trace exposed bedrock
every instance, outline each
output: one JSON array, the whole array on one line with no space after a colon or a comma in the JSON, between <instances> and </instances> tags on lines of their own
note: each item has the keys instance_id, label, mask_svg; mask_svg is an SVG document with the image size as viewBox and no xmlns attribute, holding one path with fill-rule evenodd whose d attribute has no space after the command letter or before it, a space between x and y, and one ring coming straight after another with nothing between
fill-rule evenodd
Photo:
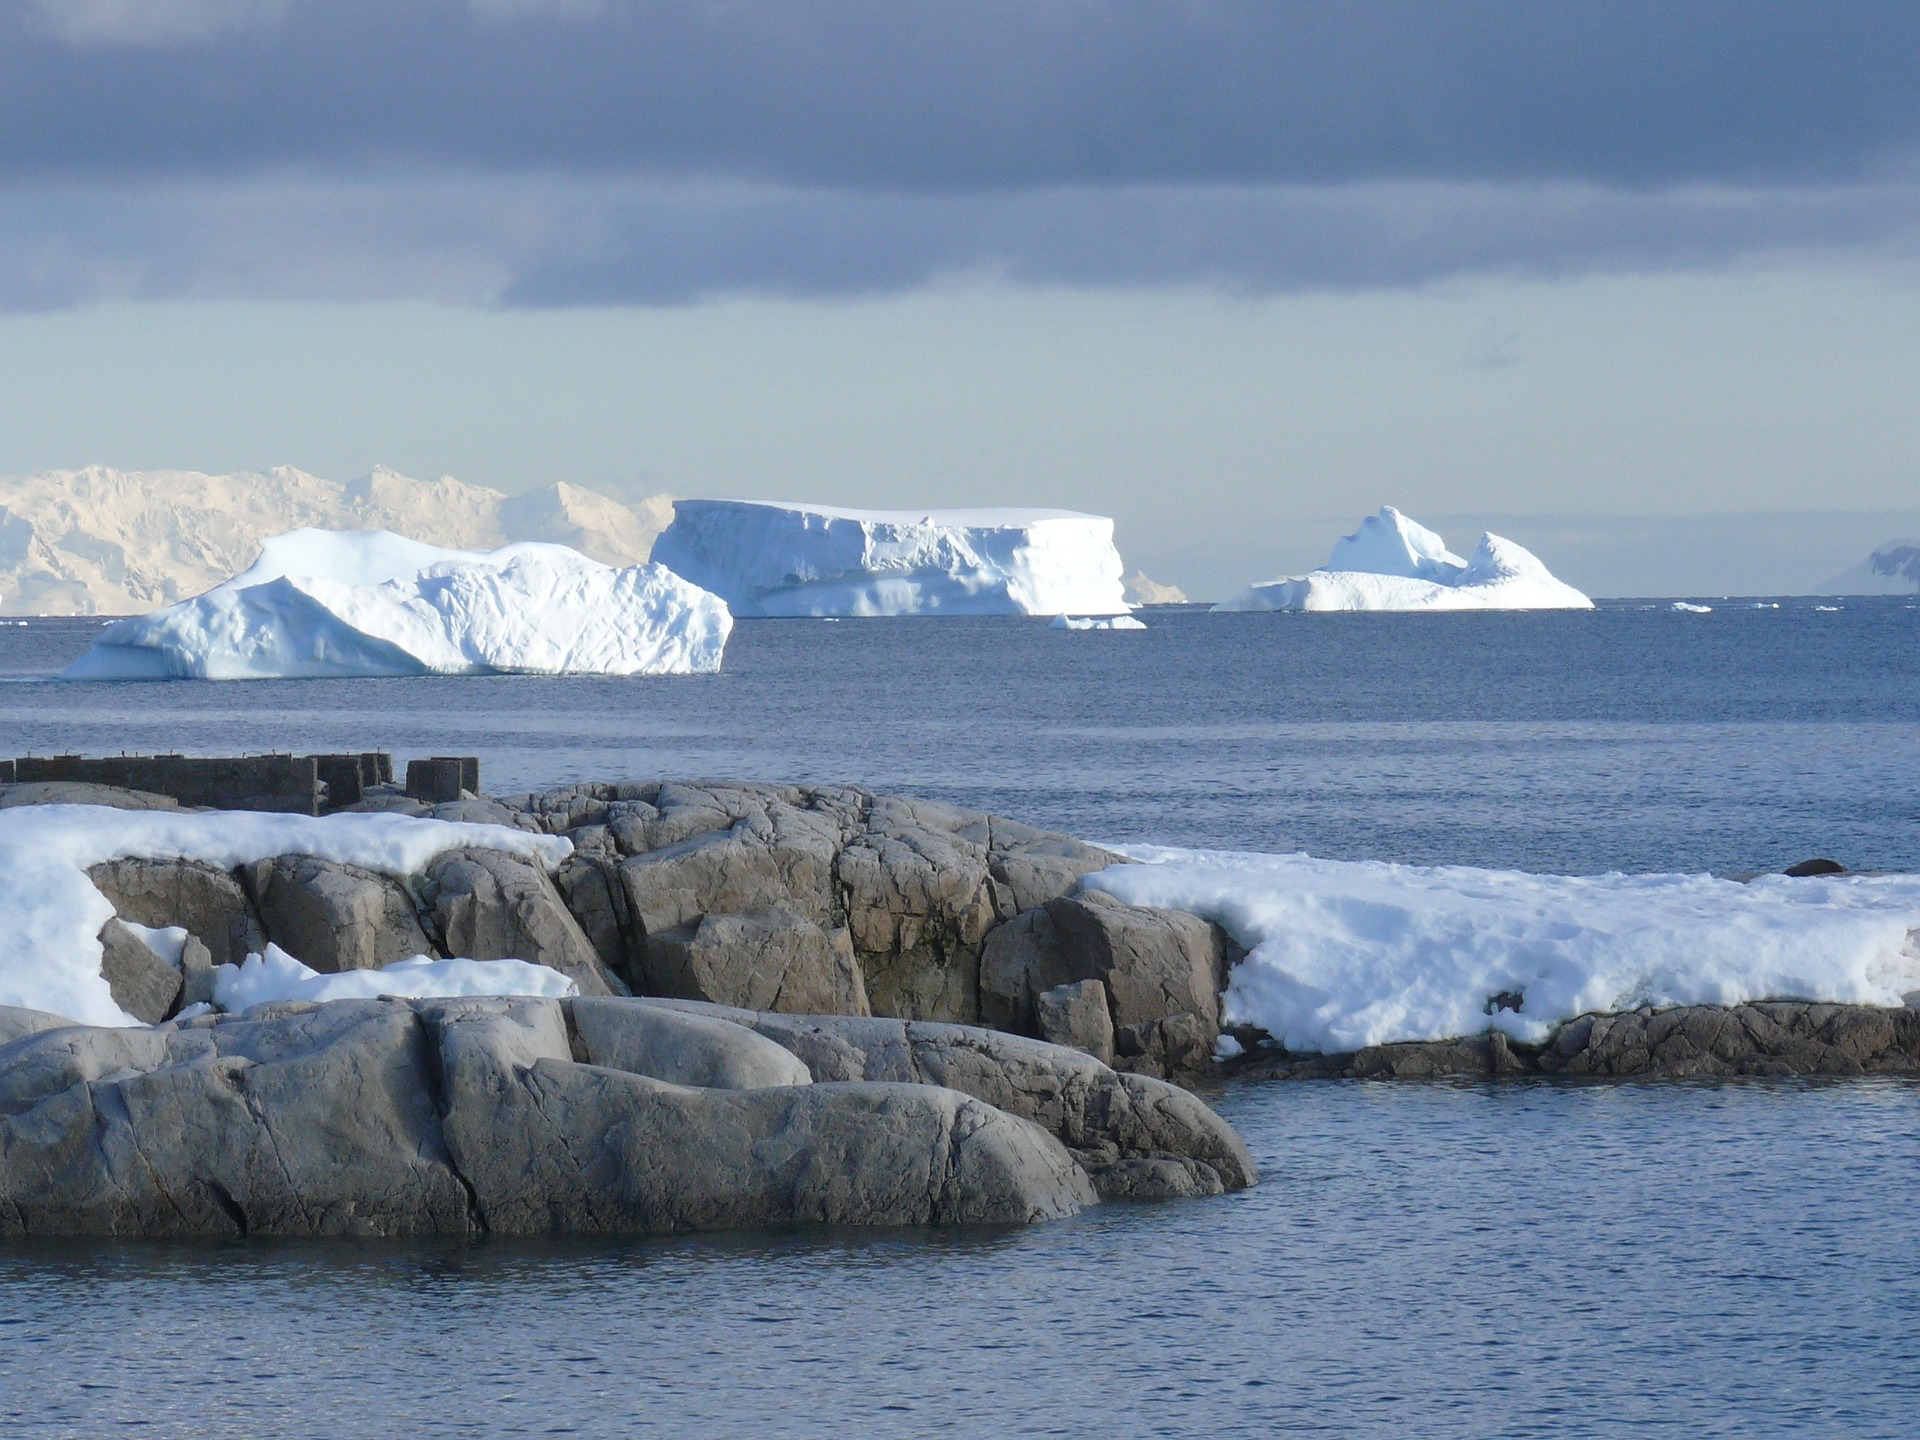
<instances>
[{"instance_id":1,"label":"exposed bedrock","mask_svg":"<svg viewBox=\"0 0 1920 1440\"><path fill-rule=\"evenodd\" d=\"M657 785L580 786L505 800L516 812L574 840L577 849L554 879L602 961L641 993L790 1013L827 1012L984 1025L1073 1044L1147 1074L1187 1073L1209 1067L1229 944L1214 926L1185 913L1127 907L1100 894L1074 895L1081 877L1123 859L1072 838L940 802L876 795L853 788L671 782ZM1081 991L1072 1027L1043 1030L1040 993L1082 980L1097 980L1106 1023L1092 1013L1094 994Z\"/></svg>"},{"instance_id":2,"label":"exposed bedrock","mask_svg":"<svg viewBox=\"0 0 1920 1440\"><path fill-rule=\"evenodd\" d=\"M677 1231L804 1222L847 1224L1028 1223L1070 1214L1099 1195L1206 1195L1252 1183L1253 1167L1234 1132L1184 1090L1144 1077L1116 1073L1075 1051L971 1028L880 1019L733 1013L693 1002L586 996L573 999L361 1000L285 1005L139 1030L61 1025L33 1012L0 1010L0 1109L0 1235L362 1235Z\"/></svg>"},{"instance_id":3,"label":"exposed bedrock","mask_svg":"<svg viewBox=\"0 0 1920 1440\"><path fill-rule=\"evenodd\" d=\"M307 856L284 856L242 868L242 872L269 939L312 969L324 973L377 968L435 950L423 925L416 900L398 880L356 867Z\"/></svg>"},{"instance_id":4,"label":"exposed bedrock","mask_svg":"<svg viewBox=\"0 0 1920 1440\"><path fill-rule=\"evenodd\" d=\"M1078 1050L975 1027L874 1017L789 1016L671 1001L641 1003L734 1022L774 1041L803 1060L815 1083L862 1080L939 1085L957 1090L1042 1126L1068 1147L1106 1195L1201 1195L1242 1188L1255 1182L1255 1166L1236 1132L1194 1095L1162 1080L1114 1070Z\"/></svg>"},{"instance_id":5,"label":"exposed bedrock","mask_svg":"<svg viewBox=\"0 0 1920 1440\"><path fill-rule=\"evenodd\" d=\"M1260 1047L1255 1035L1245 1035L1250 1049L1230 1067L1234 1072L1291 1078L1343 1077L1388 1079L1544 1075L1581 1078L1920 1075L1920 1010L1775 1000L1730 1006L1686 1006L1577 1017L1560 1028L1544 1046L1523 1046L1498 1033L1450 1040L1382 1045L1338 1055L1294 1054Z\"/></svg>"}]
</instances>

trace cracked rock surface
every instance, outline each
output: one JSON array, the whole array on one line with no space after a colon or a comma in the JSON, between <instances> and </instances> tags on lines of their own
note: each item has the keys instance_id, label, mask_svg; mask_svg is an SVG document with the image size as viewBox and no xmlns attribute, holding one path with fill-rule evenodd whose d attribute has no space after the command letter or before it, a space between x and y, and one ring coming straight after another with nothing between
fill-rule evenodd
<instances>
[{"instance_id":1,"label":"cracked rock surface","mask_svg":"<svg viewBox=\"0 0 1920 1440\"><path fill-rule=\"evenodd\" d=\"M610 996L573 999L362 1000L280 1005L143 1029L76 1027L33 1012L1 1009L0 1112L0 1235L372 1235L679 1231L804 1222L859 1224L1029 1223L1068 1215L1102 1195L1206 1195L1252 1183L1253 1167L1235 1133L1185 1090L1112 1070L1075 1051L961 1026L851 1017L796 1017Z\"/></svg>"}]
</instances>

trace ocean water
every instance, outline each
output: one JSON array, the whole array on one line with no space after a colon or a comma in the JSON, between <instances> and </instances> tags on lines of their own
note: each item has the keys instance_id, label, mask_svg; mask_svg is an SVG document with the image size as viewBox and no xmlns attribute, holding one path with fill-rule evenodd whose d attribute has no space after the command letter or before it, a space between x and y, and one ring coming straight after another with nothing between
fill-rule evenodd
<instances>
[{"instance_id":1,"label":"ocean water","mask_svg":"<svg viewBox=\"0 0 1920 1440\"><path fill-rule=\"evenodd\" d=\"M1920 1167L1920 1087L1903 1084L1430 1085L1329 1082L1238 1087L1219 1100L1263 1164L1262 1185L1224 1200L1097 1207L1070 1221L1013 1231L767 1233L609 1242L0 1246L0 1432L12 1437L508 1436L661 1437L1173 1436L1510 1437L1910 1437L1920 1399L1920 1236L1911 1201Z\"/></svg>"},{"instance_id":2,"label":"ocean water","mask_svg":"<svg viewBox=\"0 0 1920 1440\"><path fill-rule=\"evenodd\" d=\"M1212 1097L1250 1142L1265 1177L1255 1191L1215 1201L1097 1207L1073 1221L1016 1231L794 1232L592 1242L437 1244L36 1245L0 1247L0 1436L769 1435L1909 1436L1920 1393L1920 1084L1241 1084ZM1861 868L1920 869L1920 610L1907 600L1787 601L1770 610L1717 600L1706 616L1626 601L1567 616L1228 616L1156 610L1145 633L1064 633L1022 620L742 622L721 677L624 681L499 679L80 686L45 681L98 630L83 620L0 627L0 753L340 748L480 754L487 789L595 778L697 775L846 781L940 796L1099 838L1553 870L1762 869L1825 853Z\"/></svg>"},{"instance_id":3,"label":"ocean water","mask_svg":"<svg viewBox=\"0 0 1920 1440\"><path fill-rule=\"evenodd\" d=\"M513 677L181 684L53 684L40 680L85 650L98 621L38 621L1 627L0 753L371 749L480 755L483 786L499 793L585 779L691 777L845 782L947 798L1094 839L1574 872L1775 869L1823 852L1861 869L1920 869L1920 606L1903 599L1801 599L1719 602L1704 616L1652 602L1609 602L1593 612L1459 615L1216 615L1199 610L1152 611L1146 632L1060 632L1033 618L739 622L720 676L612 679Z\"/></svg>"}]
</instances>

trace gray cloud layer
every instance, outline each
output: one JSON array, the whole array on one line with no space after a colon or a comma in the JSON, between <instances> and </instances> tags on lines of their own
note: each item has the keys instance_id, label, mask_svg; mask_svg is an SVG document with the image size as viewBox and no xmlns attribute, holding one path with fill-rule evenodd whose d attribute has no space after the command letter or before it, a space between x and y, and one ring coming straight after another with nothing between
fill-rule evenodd
<instances>
[{"instance_id":1,"label":"gray cloud layer","mask_svg":"<svg viewBox=\"0 0 1920 1440\"><path fill-rule=\"evenodd\" d=\"M524 304L672 303L732 292L863 293L976 274L1073 285L1202 283L1249 290L1418 283L1448 274L1714 264L1783 249L1910 255L1920 227L1920 8L1909 4L1595 3L1247 0L54 0L0 0L0 304L30 308L118 295L427 296Z\"/></svg>"}]
</instances>

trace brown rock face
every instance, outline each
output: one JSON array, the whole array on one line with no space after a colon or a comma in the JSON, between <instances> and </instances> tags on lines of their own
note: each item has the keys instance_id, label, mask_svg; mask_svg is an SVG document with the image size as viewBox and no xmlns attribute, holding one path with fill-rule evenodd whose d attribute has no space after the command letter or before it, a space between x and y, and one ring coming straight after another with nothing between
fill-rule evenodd
<instances>
[{"instance_id":1,"label":"brown rock face","mask_svg":"<svg viewBox=\"0 0 1920 1440\"><path fill-rule=\"evenodd\" d=\"M109 920L99 936L103 947L102 976L107 980L112 998L121 1009L148 1025L158 1024L176 1009L182 987L182 973L166 962L119 919Z\"/></svg>"},{"instance_id":2,"label":"brown rock face","mask_svg":"<svg viewBox=\"0 0 1920 1440\"><path fill-rule=\"evenodd\" d=\"M183 926L206 947L213 964L236 963L262 948L267 938L245 892L231 873L213 866L185 860L122 859L96 865L87 873L122 919L155 928Z\"/></svg>"},{"instance_id":3,"label":"brown rock face","mask_svg":"<svg viewBox=\"0 0 1920 1440\"><path fill-rule=\"evenodd\" d=\"M324 973L378 968L402 959L439 953L423 926L413 898L397 880L366 870L308 856L288 855L247 867L248 879L269 939L312 969Z\"/></svg>"},{"instance_id":4,"label":"brown rock face","mask_svg":"<svg viewBox=\"0 0 1920 1440\"><path fill-rule=\"evenodd\" d=\"M583 995L616 994L627 987L602 966L599 955L569 911L540 863L501 851L469 849L449 853L436 859L427 871L425 888L448 955L480 960L513 958L548 966L573 980Z\"/></svg>"},{"instance_id":5,"label":"brown rock face","mask_svg":"<svg viewBox=\"0 0 1920 1440\"><path fill-rule=\"evenodd\" d=\"M650 939L643 975L646 993L782 1013L870 1014L863 976L845 927L825 931L805 916L781 909L742 914L710 915L689 926L655 935Z\"/></svg>"}]
</instances>

